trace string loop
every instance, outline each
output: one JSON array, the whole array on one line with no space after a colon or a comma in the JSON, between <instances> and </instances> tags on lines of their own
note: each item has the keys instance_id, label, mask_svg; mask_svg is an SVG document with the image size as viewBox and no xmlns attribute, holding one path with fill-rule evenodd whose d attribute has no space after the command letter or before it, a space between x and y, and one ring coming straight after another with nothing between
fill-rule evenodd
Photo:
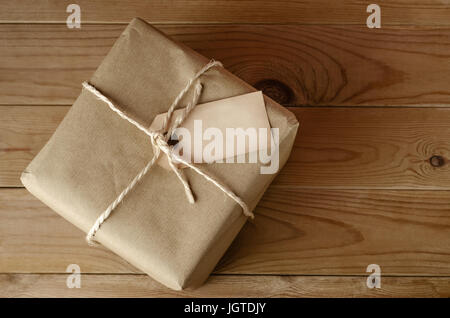
<instances>
[{"instance_id":1,"label":"string loop","mask_svg":"<svg viewBox=\"0 0 450 318\"><path fill-rule=\"evenodd\" d=\"M129 184L105 210L98 218L86 236L87 243L91 245L96 245L95 236L97 232L116 207L134 187L147 173L163 153L167 156L169 165L180 181L184 188L187 199L191 204L195 203L195 199L189 184L183 172L176 166L175 162L184 164L213 184L237 203L240 205L245 215L252 218L254 217L253 213L249 210L245 202L226 186L193 164L174 154L173 149L168 143L172 134L196 106L203 89L203 87L199 82L195 86L193 97L191 101L184 110L182 114L173 121L172 125L169 126L174 111L181 100L193 85L198 78L213 67L222 66L220 62L212 60L207 64L191 78L170 106L163 121L163 126L161 130L157 131L150 130L128 116L118 108L104 95L94 87L87 82L83 82L83 87L109 106L110 109L142 131L149 136L154 152L153 157L147 164L135 177Z\"/></svg>"}]
</instances>

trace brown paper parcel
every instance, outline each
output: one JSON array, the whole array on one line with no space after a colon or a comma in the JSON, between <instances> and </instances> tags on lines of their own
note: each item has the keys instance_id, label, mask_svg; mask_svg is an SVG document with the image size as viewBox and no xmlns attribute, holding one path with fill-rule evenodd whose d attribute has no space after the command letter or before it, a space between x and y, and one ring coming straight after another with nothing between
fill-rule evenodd
<instances>
[{"instance_id":1,"label":"brown paper parcel","mask_svg":"<svg viewBox=\"0 0 450 318\"><path fill-rule=\"evenodd\" d=\"M155 165L117 207L95 235L97 241L158 281L173 289L198 286L204 282L242 227L247 218L238 204L204 178L189 169L183 169L197 201L191 205L186 199L184 190L174 173ZM22 174L22 183L34 195L63 217L87 233L98 217L148 162L153 156L152 146L145 134L110 110L105 104L86 90L83 90L51 138ZM140 19L133 19L89 81L131 117L148 128L157 114L164 113L186 84L209 60L183 45L174 41ZM253 210L275 175L260 174L260 163L200 164L202 169L230 187ZM204 103L255 91L256 90L221 67L211 69L199 78L204 88L198 103ZM270 127L279 128L280 143L279 148L280 169L286 163L299 125L294 115L270 99L264 96ZM192 91L181 101L178 108L184 107L192 97Z\"/></svg>"}]
</instances>

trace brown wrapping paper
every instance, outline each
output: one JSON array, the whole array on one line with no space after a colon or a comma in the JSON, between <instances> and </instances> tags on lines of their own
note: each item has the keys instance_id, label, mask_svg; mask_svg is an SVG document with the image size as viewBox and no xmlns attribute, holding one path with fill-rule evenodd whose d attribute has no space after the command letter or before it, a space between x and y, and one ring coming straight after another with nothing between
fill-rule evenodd
<instances>
[{"instance_id":1,"label":"brown wrapping paper","mask_svg":"<svg viewBox=\"0 0 450 318\"><path fill-rule=\"evenodd\" d=\"M213 185L188 168L183 170L196 197L195 205L188 203L182 186L173 172L155 165L114 211L96 234L97 241L155 279L173 289L198 286L204 282L246 221L240 206ZM99 216L154 155L146 135L121 118L85 89L80 95L52 137L21 175L22 184L34 195L63 217L86 233ZM164 113L189 79L210 60L172 40L140 19L133 19L89 81L131 117L148 127L157 114ZM260 164L214 164L201 164L203 169L225 183L253 209L275 175L260 175ZM204 87L199 104L255 91L252 87L222 68L213 68L199 79ZM265 96L266 109L271 126L279 128L280 142L280 170L288 158L299 125L294 115ZM191 98L189 93L178 106L183 108Z\"/></svg>"}]
</instances>

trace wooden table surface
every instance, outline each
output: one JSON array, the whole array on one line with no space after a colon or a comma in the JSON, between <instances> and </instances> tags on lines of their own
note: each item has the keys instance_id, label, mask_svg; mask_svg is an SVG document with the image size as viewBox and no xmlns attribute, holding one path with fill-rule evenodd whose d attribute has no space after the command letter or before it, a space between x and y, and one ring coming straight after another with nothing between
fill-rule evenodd
<instances>
[{"instance_id":1,"label":"wooden table surface","mask_svg":"<svg viewBox=\"0 0 450 318\"><path fill-rule=\"evenodd\" d=\"M367 296L372 297L409 296L450 296L450 100L450 5L448 1L428 0L377 0L381 8L381 29L369 29L366 24L368 2L320 0L290 1L128 1L82 0L14 1L0 0L0 296L117 296L193 296L252 297ZM246 225L204 286L198 289L175 292L160 285L106 249L87 247L84 234L37 200L22 187L19 178L21 172L49 138L81 90L81 82L89 78L130 20L138 15L204 55L222 61L226 68L293 111L300 121L300 129L289 161L257 207L255 221ZM81 267L82 288L68 289L66 267L73 262ZM81 8L81 29L68 29L66 6L76 2ZM378 264L381 269L381 288L367 288L368 264Z\"/></svg>"}]
</instances>

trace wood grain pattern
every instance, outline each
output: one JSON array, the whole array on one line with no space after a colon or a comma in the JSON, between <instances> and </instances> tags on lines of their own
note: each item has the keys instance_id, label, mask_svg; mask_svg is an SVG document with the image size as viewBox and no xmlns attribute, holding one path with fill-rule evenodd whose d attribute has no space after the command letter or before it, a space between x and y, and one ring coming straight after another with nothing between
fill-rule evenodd
<instances>
[{"instance_id":1,"label":"wood grain pattern","mask_svg":"<svg viewBox=\"0 0 450 318\"><path fill-rule=\"evenodd\" d=\"M376 30L355 26L235 25L159 25L160 29L206 56L222 61L227 69L285 105L356 106L446 106L450 105L450 63L450 29L446 27L387 27ZM88 25L79 30L70 30L64 25L32 25L0 24L0 104L9 105L71 105L80 92L81 83L91 76L124 28L124 25Z\"/></svg>"},{"instance_id":2,"label":"wood grain pattern","mask_svg":"<svg viewBox=\"0 0 450 318\"><path fill-rule=\"evenodd\" d=\"M306 274L340 275L347 274L363 275L369 264L379 264L386 275L450 275L450 191L398 191L376 190L306 190L271 187L257 207L255 221L246 225L217 268L217 272L231 273Z\"/></svg>"},{"instance_id":3,"label":"wood grain pattern","mask_svg":"<svg viewBox=\"0 0 450 318\"><path fill-rule=\"evenodd\" d=\"M61 107L55 106L52 107L0 106L0 186L10 186L14 187L21 186L20 175L23 170L44 145L56 129L68 110L66 106Z\"/></svg>"},{"instance_id":4,"label":"wood grain pattern","mask_svg":"<svg viewBox=\"0 0 450 318\"><path fill-rule=\"evenodd\" d=\"M300 123L300 129L289 161L272 185L276 187L355 189L450 189L450 142L448 138L450 134L450 109L410 108L322 108L290 108L296 115ZM69 107L63 106L0 106L0 186L20 187L20 174L53 133ZM434 166L429 161L434 156L440 156L443 165Z\"/></svg>"},{"instance_id":5,"label":"wood grain pattern","mask_svg":"<svg viewBox=\"0 0 450 318\"><path fill-rule=\"evenodd\" d=\"M383 277L381 289L370 289L366 287L366 277L281 276L212 275L204 286L194 290L174 291L166 288L144 275L81 275L81 289L70 289L66 287L67 275L37 274L0 274L0 297L221 297L225 298L238 297L381 297L450 297L449 279L444 277Z\"/></svg>"},{"instance_id":6,"label":"wood grain pattern","mask_svg":"<svg viewBox=\"0 0 450 318\"><path fill-rule=\"evenodd\" d=\"M0 273L63 273L69 264L78 264L85 273L138 273L139 271L122 259L103 247L94 248L87 246L83 232L63 219L24 189L0 189Z\"/></svg>"},{"instance_id":7,"label":"wood grain pattern","mask_svg":"<svg viewBox=\"0 0 450 318\"><path fill-rule=\"evenodd\" d=\"M230 1L143 1L78 0L82 13L82 29L70 31L66 26L68 1L0 1L0 166L0 297L400 297L450 297L450 146L449 142L450 102L450 2L439 0L378 0L382 10L382 29L372 30L365 27L367 2L346 0ZM229 70L286 106L322 106L292 109L302 124L289 163L267 192L257 208L255 222L247 223L206 284L199 289L176 292L162 286L104 248L91 248L86 245L83 233L41 203L20 186L19 175L52 134L81 90L80 83L91 76L129 21L136 16L142 17L202 54L222 61ZM82 273L82 289L67 289L65 269L72 263L80 264ZM374 262L382 268L382 289L368 289L366 267Z\"/></svg>"},{"instance_id":8,"label":"wood grain pattern","mask_svg":"<svg viewBox=\"0 0 450 318\"><path fill-rule=\"evenodd\" d=\"M367 16L366 7L372 2L346 0L342 1L322 0L292 0L280 2L275 0L249 1L230 1L224 0L200 1L177 0L168 2L161 0L146 1L142 0L115 1L101 0L79 0L75 3L80 4L83 23L101 22L114 23L127 23L133 18L138 16L156 23L267 23L322 24L356 24L365 25ZM449 25L450 13L448 2L437 0L378 0L377 4L382 8L382 25L412 24L417 25ZM22 0L0 2L0 22L65 22L68 16L66 8L71 1L51 0L33 2Z\"/></svg>"},{"instance_id":9,"label":"wood grain pattern","mask_svg":"<svg viewBox=\"0 0 450 318\"><path fill-rule=\"evenodd\" d=\"M256 217L253 222L247 223L216 269L216 273L229 274L263 274L336 275L364 275L369 264L379 264L384 275L450 276L450 212L450 191L330 190L307 190L270 188L256 209ZM1 246L0 273L64 273L68 265L74 263L79 265L84 273L136 273L140 272L120 258L102 248L93 248L86 245L83 233L34 198L24 189L1 189L0 194L0 240Z\"/></svg>"},{"instance_id":10,"label":"wood grain pattern","mask_svg":"<svg viewBox=\"0 0 450 318\"><path fill-rule=\"evenodd\" d=\"M275 186L290 186L306 188L373 189L449 189L450 181L450 167L448 163L450 156L450 143L448 139L450 132L450 109L442 108L429 109L425 108L367 108L363 109L347 108L305 108L299 109L291 108L300 122L300 126L292 153L288 163L274 182ZM442 165L433 166L429 160L434 156L442 157Z\"/></svg>"}]
</instances>

